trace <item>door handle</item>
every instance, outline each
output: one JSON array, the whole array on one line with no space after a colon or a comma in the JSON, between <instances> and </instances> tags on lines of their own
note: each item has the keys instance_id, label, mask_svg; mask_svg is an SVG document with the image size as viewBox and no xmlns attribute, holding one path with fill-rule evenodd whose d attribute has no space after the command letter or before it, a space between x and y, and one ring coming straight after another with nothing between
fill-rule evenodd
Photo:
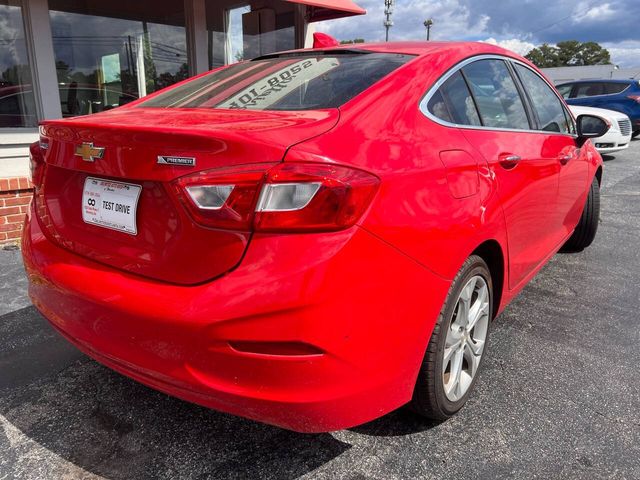
<instances>
[{"instance_id":1,"label":"door handle","mask_svg":"<svg viewBox=\"0 0 640 480\"><path fill-rule=\"evenodd\" d=\"M573 158L573 154L564 154L566 155L562 155L559 157L559 161L561 165L565 165Z\"/></svg>"},{"instance_id":2,"label":"door handle","mask_svg":"<svg viewBox=\"0 0 640 480\"><path fill-rule=\"evenodd\" d=\"M508 169L513 169L518 163L521 159L521 157L517 155L513 154L501 154L499 157L499 161L503 168Z\"/></svg>"}]
</instances>

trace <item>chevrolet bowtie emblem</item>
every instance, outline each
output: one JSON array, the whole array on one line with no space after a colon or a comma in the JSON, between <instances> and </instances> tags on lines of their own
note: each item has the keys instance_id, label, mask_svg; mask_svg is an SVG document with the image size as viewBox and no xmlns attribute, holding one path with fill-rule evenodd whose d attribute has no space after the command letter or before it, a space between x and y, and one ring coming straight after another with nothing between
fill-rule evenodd
<instances>
[{"instance_id":1,"label":"chevrolet bowtie emblem","mask_svg":"<svg viewBox=\"0 0 640 480\"><path fill-rule=\"evenodd\" d=\"M75 151L75 156L81 156L84 161L92 162L96 159L101 159L103 156L105 148L103 147L96 147L91 143L82 143L81 145L77 145Z\"/></svg>"}]
</instances>

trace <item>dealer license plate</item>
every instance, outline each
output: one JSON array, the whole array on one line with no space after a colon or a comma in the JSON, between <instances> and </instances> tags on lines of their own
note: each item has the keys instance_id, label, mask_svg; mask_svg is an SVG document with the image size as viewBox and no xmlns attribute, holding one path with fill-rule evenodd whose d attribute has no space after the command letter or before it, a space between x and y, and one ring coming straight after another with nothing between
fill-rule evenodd
<instances>
[{"instance_id":1,"label":"dealer license plate","mask_svg":"<svg viewBox=\"0 0 640 480\"><path fill-rule=\"evenodd\" d=\"M134 235L137 234L136 212L138 202L142 187L138 185L90 177L86 177L82 198L82 217L84 222Z\"/></svg>"}]
</instances>

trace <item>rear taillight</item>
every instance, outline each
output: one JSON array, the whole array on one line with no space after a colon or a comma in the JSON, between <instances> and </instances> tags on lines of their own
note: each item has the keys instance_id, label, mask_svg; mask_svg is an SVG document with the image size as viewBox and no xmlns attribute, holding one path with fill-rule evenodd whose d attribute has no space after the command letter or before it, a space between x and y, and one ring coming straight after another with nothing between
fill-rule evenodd
<instances>
[{"instance_id":1,"label":"rear taillight","mask_svg":"<svg viewBox=\"0 0 640 480\"><path fill-rule=\"evenodd\" d=\"M261 192L260 201L257 206L254 226L257 231L324 231L339 230L350 227L356 223L368 207L377 189L379 182L378 178L366 172L345 167L328 164L283 163L276 166L269 171Z\"/></svg>"},{"instance_id":2,"label":"rear taillight","mask_svg":"<svg viewBox=\"0 0 640 480\"><path fill-rule=\"evenodd\" d=\"M209 227L245 231L250 230L270 232L295 232L334 231L350 227L358 221L370 204L379 184L378 178L364 171L328 164L302 163L282 163L277 165L265 164L210 170L178 179L174 184L176 191L196 222Z\"/></svg>"},{"instance_id":3,"label":"rear taillight","mask_svg":"<svg viewBox=\"0 0 640 480\"><path fill-rule=\"evenodd\" d=\"M628 98L635 101L635 102L640 103L640 95L628 95L627 98Z\"/></svg>"},{"instance_id":4,"label":"rear taillight","mask_svg":"<svg viewBox=\"0 0 640 480\"><path fill-rule=\"evenodd\" d=\"M35 188L37 189L41 187L44 174L45 163L42 146L42 142L35 142L30 145L30 153L29 157L30 161L30 173L31 181Z\"/></svg>"},{"instance_id":5,"label":"rear taillight","mask_svg":"<svg viewBox=\"0 0 640 480\"><path fill-rule=\"evenodd\" d=\"M264 181L265 173L265 164L218 169L201 172L197 174L179 178L175 181L174 186L179 197L196 222L208 227L225 229L246 231L250 230L260 187Z\"/></svg>"}]
</instances>

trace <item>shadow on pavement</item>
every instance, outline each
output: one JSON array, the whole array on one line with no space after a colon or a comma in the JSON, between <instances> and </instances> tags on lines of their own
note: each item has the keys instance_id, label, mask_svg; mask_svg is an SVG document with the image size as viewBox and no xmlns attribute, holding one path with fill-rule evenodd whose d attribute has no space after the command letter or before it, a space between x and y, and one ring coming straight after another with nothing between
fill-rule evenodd
<instances>
[{"instance_id":1,"label":"shadow on pavement","mask_svg":"<svg viewBox=\"0 0 640 480\"><path fill-rule=\"evenodd\" d=\"M406 407L403 407L382 417L365 424L349 429L356 433L371 436L388 437L392 437L408 435L424 432L439 425L439 422L434 421L421 417L410 410Z\"/></svg>"},{"instance_id":2,"label":"shadow on pavement","mask_svg":"<svg viewBox=\"0 0 640 480\"><path fill-rule=\"evenodd\" d=\"M346 451L351 446L327 434L300 434L220 413L170 397L141 385L94 362L77 351L56 333L32 306L0 316L0 337L4 340L0 346L0 414L24 436L83 470L111 479L174 478L294 478L316 469ZM34 455L33 451L7 448L3 454L7 465L17 465L20 455ZM0 427L0 445L3 440Z\"/></svg>"}]
</instances>

